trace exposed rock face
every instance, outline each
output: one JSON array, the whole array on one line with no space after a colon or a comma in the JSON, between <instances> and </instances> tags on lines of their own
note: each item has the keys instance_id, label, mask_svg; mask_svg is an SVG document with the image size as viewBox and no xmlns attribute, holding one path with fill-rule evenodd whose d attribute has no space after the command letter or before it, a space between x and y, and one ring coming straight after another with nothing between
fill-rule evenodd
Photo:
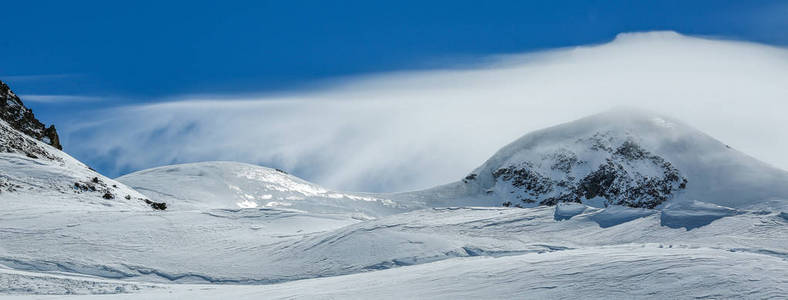
<instances>
[{"instance_id":1,"label":"exposed rock face","mask_svg":"<svg viewBox=\"0 0 788 300\"><path fill-rule=\"evenodd\" d=\"M47 151L47 147L35 142L31 137L27 137L19 131L11 128L9 124L0 121L0 153L17 153L26 155L28 157L36 159L46 159L56 161L60 161L60 158Z\"/></svg>"},{"instance_id":2,"label":"exposed rock face","mask_svg":"<svg viewBox=\"0 0 788 300\"><path fill-rule=\"evenodd\" d=\"M563 148L543 154L537 159L519 161L504 165L491 172L497 190L522 203L508 202L504 206L529 204L554 205L564 202L572 202L603 201L603 205L620 205L642 208L653 208L672 198L677 192L686 188L687 179L667 160L644 149L635 140L627 139L621 142L604 133L598 133L590 137L579 139L569 148Z\"/></svg>"},{"instance_id":3,"label":"exposed rock face","mask_svg":"<svg viewBox=\"0 0 788 300\"><path fill-rule=\"evenodd\" d=\"M6 84L0 81L0 118L9 124L13 128L25 134L50 145L58 149L62 149L54 124L47 127L43 123L36 119L32 111L24 105L18 96L14 94Z\"/></svg>"}]
</instances>

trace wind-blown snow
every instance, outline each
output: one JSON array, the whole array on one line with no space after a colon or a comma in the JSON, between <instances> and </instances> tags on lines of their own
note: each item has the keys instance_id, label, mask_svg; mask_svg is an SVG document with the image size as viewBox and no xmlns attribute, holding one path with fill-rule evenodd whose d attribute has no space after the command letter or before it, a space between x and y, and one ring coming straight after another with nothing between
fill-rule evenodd
<instances>
[{"instance_id":1,"label":"wind-blown snow","mask_svg":"<svg viewBox=\"0 0 788 300\"><path fill-rule=\"evenodd\" d=\"M470 177L455 183L419 192L396 194L392 198L422 201L433 206L468 205L485 205L498 206L507 201L513 204L534 205L523 201L531 198L540 200L547 196L532 196L533 191L496 176L497 171L509 166L522 167L527 171L532 169L538 178L551 179L549 183L527 181L529 185L552 188L547 195L551 196L562 190L560 181L569 182L569 193L578 180L589 174L612 157L611 151L626 143L630 143L670 164L683 177L687 180L686 187L674 190L666 203L701 201L731 208L750 208L774 206L784 208L788 200L788 172L775 168L746 155L679 121L656 113L634 109L620 108L556 126L529 133L504 147L471 173ZM658 176L664 171L660 164L635 160L622 162L621 178L643 173L643 176ZM582 199L586 204L599 206L597 199ZM523 180L534 180L532 175Z\"/></svg>"},{"instance_id":2,"label":"wind-blown snow","mask_svg":"<svg viewBox=\"0 0 788 300\"><path fill-rule=\"evenodd\" d=\"M137 295L119 295L118 299L135 299L140 296L149 299L168 299L173 293L191 299L370 299L478 299L482 298L511 299L521 298L536 299L607 299L611 298L644 299L656 298L669 299L696 298L783 298L788 292L786 288L788 272L785 261L777 258L764 258L754 254L706 249L667 248L655 245L594 248L496 258L463 258L416 266L383 271L292 282L268 286L173 286L168 290L149 290ZM710 285L709 282L724 283Z\"/></svg>"},{"instance_id":3,"label":"wind-blown snow","mask_svg":"<svg viewBox=\"0 0 788 300\"><path fill-rule=\"evenodd\" d=\"M536 208L469 208L420 210L366 222L330 227L324 220L316 226L329 230L300 235L292 231L320 219L270 218L250 210L219 213L215 216L188 212L172 212L162 216L111 214L80 222L75 219L58 221L69 226L48 222L57 232L38 231L35 235L21 230L26 223L43 221L2 218L2 239L9 245L18 245L5 250L1 264L22 270L79 273L126 280L130 284L141 286L140 281L234 283L273 283L302 278L320 279L261 286L238 286L164 285L165 293L145 289L128 297L156 298L177 296L188 297L199 292L205 297L261 298L316 297L447 297L472 296L500 298L528 292L560 298L575 296L581 291L587 296L619 295L637 298L674 297L682 293L719 298L750 296L757 298L786 296L787 246L783 237L788 233L786 223L776 212L744 212L689 231L659 225L660 217L653 215L602 228L592 218L605 211L590 207L586 212L563 221L553 220L554 207ZM26 257L7 257L23 244L35 250ZM90 257L69 255L90 249ZM275 233L273 228L283 228L288 232ZM355 273L347 277L326 277Z\"/></svg>"},{"instance_id":4,"label":"wind-blown snow","mask_svg":"<svg viewBox=\"0 0 788 300\"><path fill-rule=\"evenodd\" d=\"M692 37L670 32L625 33L608 43L483 59L481 63L440 70L367 75L331 83L319 89L262 95L182 95L145 105L90 112L63 121L74 124L60 133L67 148L77 157L97 165L110 175L168 164L212 160L239 161L280 168L331 189L393 192L420 189L455 181L488 158L503 145L527 132L621 105L632 105L677 117L737 149L784 169L788 168L788 131L784 130L787 93L788 49L736 41Z\"/></svg>"}]
</instances>

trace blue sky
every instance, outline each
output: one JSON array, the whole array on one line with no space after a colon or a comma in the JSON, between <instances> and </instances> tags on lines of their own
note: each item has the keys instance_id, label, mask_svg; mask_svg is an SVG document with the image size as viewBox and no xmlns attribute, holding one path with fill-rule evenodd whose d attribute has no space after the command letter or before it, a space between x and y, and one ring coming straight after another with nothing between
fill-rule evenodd
<instances>
[{"instance_id":1,"label":"blue sky","mask_svg":"<svg viewBox=\"0 0 788 300\"><path fill-rule=\"evenodd\" d=\"M73 95L102 97L105 106L130 101L155 101L168 96L192 93L236 93L294 89L305 83L332 77L394 70L430 68L470 61L480 56L603 42L613 39L619 32L671 30L690 35L712 35L779 45L788 43L785 1L456 1L62 1L9 1L3 4L4 17L0 18L3 34L0 44L0 78L9 82L21 94ZM53 103L32 105L47 116Z\"/></svg>"},{"instance_id":2,"label":"blue sky","mask_svg":"<svg viewBox=\"0 0 788 300\"><path fill-rule=\"evenodd\" d=\"M0 46L0 80L6 81L46 123L55 122L61 131L69 131L86 111L161 101L199 94L237 95L306 90L333 79L396 71L425 70L472 65L492 55L520 53L557 48L610 42L621 32L671 30L686 35L750 41L767 45L784 46L788 43L788 4L783 1L454 1L72 1L9 1L4 4L0 26L4 28ZM108 161L91 157L90 153L71 153L112 176L134 170L127 167L121 171L102 167ZM65 139L65 150L74 149L75 143L101 143L76 137Z\"/></svg>"}]
</instances>

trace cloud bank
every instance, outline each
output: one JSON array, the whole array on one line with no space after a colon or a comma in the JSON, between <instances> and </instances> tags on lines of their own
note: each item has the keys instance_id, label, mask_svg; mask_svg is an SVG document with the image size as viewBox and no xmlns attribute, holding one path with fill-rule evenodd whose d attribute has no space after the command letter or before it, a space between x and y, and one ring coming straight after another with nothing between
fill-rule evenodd
<instances>
[{"instance_id":1,"label":"cloud bank","mask_svg":"<svg viewBox=\"0 0 788 300\"><path fill-rule=\"evenodd\" d=\"M360 191L400 191L424 188L460 179L505 144L530 131L568 121L622 105L641 107L677 117L742 151L784 169L788 167L788 131L785 126L788 107L788 49L743 42L689 37L670 32L621 34L611 43L489 58L471 68L379 74L338 81L316 90L264 96L185 96L175 101L111 109L79 116L63 133L67 151L111 176L165 164L212 160L233 160L286 169L296 175L331 188Z\"/></svg>"},{"instance_id":2,"label":"cloud bank","mask_svg":"<svg viewBox=\"0 0 788 300\"><path fill-rule=\"evenodd\" d=\"M94 102L102 100L98 97L89 96L69 95L50 95L28 94L18 95L26 102L54 103L61 103L84 102Z\"/></svg>"}]
</instances>

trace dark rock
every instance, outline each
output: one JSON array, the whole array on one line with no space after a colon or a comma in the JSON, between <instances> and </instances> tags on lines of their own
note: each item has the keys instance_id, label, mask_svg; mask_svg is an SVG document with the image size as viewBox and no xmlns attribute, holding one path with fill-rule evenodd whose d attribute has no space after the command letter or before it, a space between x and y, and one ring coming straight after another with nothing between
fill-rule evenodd
<instances>
[{"instance_id":1,"label":"dark rock","mask_svg":"<svg viewBox=\"0 0 788 300\"><path fill-rule=\"evenodd\" d=\"M576 154L568 151L563 152L559 152L554 154L549 158L554 162L551 166L551 170L559 170L564 172L568 174L574 167L580 164L583 164L584 162L579 160Z\"/></svg>"},{"instance_id":2,"label":"dark rock","mask_svg":"<svg viewBox=\"0 0 788 300\"><path fill-rule=\"evenodd\" d=\"M528 191L532 194L536 196L552 191L552 183L550 179L540 174L532 169L532 165L525 163L519 166L509 166L509 167L496 170L493 174L494 179L500 178L505 181L509 181L514 186Z\"/></svg>"},{"instance_id":3,"label":"dark rock","mask_svg":"<svg viewBox=\"0 0 788 300\"><path fill-rule=\"evenodd\" d=\"M114 195L111 192L111 188L109 188L107 184L103 182L96 177L89 179L91 180L80 182L74 182L74 188L75 192L79 193L84 192L93 192L102 191L106 192L101 196L106 199L114 199Z\"/></svg>"},{"instance_id":4,"label":"dark rock","mask_svg":"<svg viewBox=\"0 0 788 300\"><path fill-rule=\"evenodd\" d=\"M84 183L76 182L74 185L75 190L82 192L86 192L89 191L94 192L97 190L95 186L92 184L88 183Z\"/></svg>"},{"instance_id":5,"label":"dark rock","mask_svg":"<svg viewBox=\"0 0 788 300\"><path fill-rule=\"evenodd\" d=\"M0 152L7 153L17 153L22 154L29 158L36 159L44 159L56 161L62 161L62 158L55 156L44 146L37 142L34 138L27 136L23 133L13 128L5 122L0 122Z\"/></svg>"},{"instance_id":6,"label":"dark rock","mask_svg":"<svg viewBox=\"0 0 788 300\"><path fill-rule=\"evenodd\" d=\"M32 111L24 105L18 96L14 94L6 84L0 81L0 118L9 124L13 128L27 135L61 150L62 148L54 124L48 127L37 119L35 117Z\"/></svg>"},{"instance_id":7,"label":"dark rock","mask_svg":"<svg viewBox=\"0 0 788 300\"><path fill-rule=\"evenodd\" d=\"M637 160L645 158L648 153L638 145L632 141L625 141L622 145L617 148L615 154L625 158L629 160Z\"/></svg>"},{"instance_id":8,"label":"dark rock","mask_svg":"<svg viewBox=\"0 0 788 300\"><path fill-rule=\"evenodd\" d=\"M474 180L476 179L478 175L472 173L465 177L463 181L466 183L467 183L472 180Z\"/></svg>"},{"instance_id":9,"label":"dark rock","mask_svg":"<svg viewBox=\"0 0 788 300\"><path fill-rule=\"evenodd\" d=\"M608 153L608 157L604 163L583 177L578 179L570 175L575 167L587 163L578 159L576 154L564 149L542 157L552 171L559 171L567 175L550 177L542 174L533 162L525 161L518 164L502 167L491 173L497 182L510 185L514 189L509 192L517 199L525 203L537 203L550 206L560 203L582 203L584 199L605 198L605 205L621 205L637 208L654 208L668 200L678 191L686 188L688 182L673 165L662 158L649 152L632 140L628 140L615 147L605 134L597 134L579 142L590 143L590 150ZM631 167L634 165L651 165L660 175L646 175Z\"/></svg>"},{"instance_id":10,"label":"dark rock","mask_svg":"<svg viewBox=\"0 0 788 300\"><path fill-rule=\"evenodd\" d=\"M155 210L166 210L167 208L167 207L166 203L162 202L155 202L148 199L144 199L144 202L149 205Z\"/></svg>"}]
</instances>

